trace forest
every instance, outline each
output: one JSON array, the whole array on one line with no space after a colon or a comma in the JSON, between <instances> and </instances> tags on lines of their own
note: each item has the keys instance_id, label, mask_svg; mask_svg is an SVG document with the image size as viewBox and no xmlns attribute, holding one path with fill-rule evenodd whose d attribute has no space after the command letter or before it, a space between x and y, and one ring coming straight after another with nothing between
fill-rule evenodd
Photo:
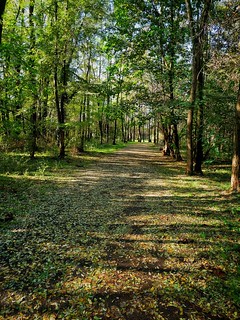
<instances>
[{"instance_id":1,"label":"forest","mask_svg":"<svg viewBox=\"0 0 240 320\"><path fill-rule=\"evenodd\" d=\"M83 152L89 145L97 144L147 140L156 143L163 142L163 152L180 160L184 157L187 161L187 173L191 175L195 173L202 174L202 162L214 159L231 160L235 154L231 187L235 192L239 187L238 176L239 164L239 5L236 1L130 1L33 1L1 1L1 52L0 141L2 152L16 150L27 152L33 159L36 152L55 150L62 159L68 149Z\"/></svg>"},{"instance_id":2,"label":"forest","mask_svg":"<svg viewBox=\"0 0 240 320\"><path fill-rule=\"evenodd\" d=\"M240 0L0 0L0 231L0 320L30 319L131 320L240 320L239 218L240 162Z\"/></svg>"}]
</instances>

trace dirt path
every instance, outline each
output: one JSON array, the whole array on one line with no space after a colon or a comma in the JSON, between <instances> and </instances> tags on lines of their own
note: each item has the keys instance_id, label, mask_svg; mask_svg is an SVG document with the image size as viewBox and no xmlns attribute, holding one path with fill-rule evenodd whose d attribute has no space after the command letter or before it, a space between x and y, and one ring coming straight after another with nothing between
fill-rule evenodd
<instances>
[{"instance_id":1,"label":"dirt path","mask_svg":"<svg viewBox=\"0 0 240 320\"><path fill-rule=\"evenodd\" d=\"M128 145L128 147L111 155L96 158L93 165L87 168L76 167L73 172L65 172L54 180L46 178L39 189L35 187L28 199L28 204L23 207L26 213L25 218L18 221L2 235L2 274L0 292L1 319L77 319L156 320L193 319L197 320L218 319L238 319L231 316L237 312L233 303L225 312L226 299L223 292L219 296L217 284L226 279L226 267L229 261L221 261L220 267L216 262L222 241L236 241L225 228L223 223L213 212L216 201L220 207L222 201L215 183L206 191L205 183L199 178L185 178L183 164L173 162L160 156L159 151L146 144ZM225 230L228 234L228 240L223 235Z\"/></svg>"}]
</instances>

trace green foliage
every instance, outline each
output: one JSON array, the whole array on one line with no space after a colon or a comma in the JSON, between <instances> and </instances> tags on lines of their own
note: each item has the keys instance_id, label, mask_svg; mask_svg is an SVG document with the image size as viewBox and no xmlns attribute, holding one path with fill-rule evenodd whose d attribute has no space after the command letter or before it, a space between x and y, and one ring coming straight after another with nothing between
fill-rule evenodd
<instances>
[{"instance_id":1,"label":"green foliage","mask_svg":"<svg viewBox=\"0 0 240 320\"><path fill-rule=\"evenodd\" d=\"M31 16L28 1L12 2L8 0L4 18L1 52L0 91L0 149L4 151L42 151L57 150L62 147L83 150L96 143L102 144L119 141L135 141L147 138L158 143L164 138L173 149L185 149L185 135L187 110L190 106L188 100L191 83L191 62L190 29L188 24L185 0L156 2L123 0L119 1L67 0L59 1L34 1L34 9ZM208 29L208 42L204 59L205 87L201 101L204 105L203 144L204 160L230 160L232 151L233 108L239 74L237 49L238 41L236 14L236 1L229 2L213 2ZM197 20L204 4L192 1L194 19ZM194 132L193 139L195 149L197 137ZM197 113L193 121L195 133ZM174 134L176 127L178 131L175 139ZM196 99L196 110L200 103ZM178 139L181 146L176 147Z\"/></svg>"},{"instance_id":2,"label":"green foliage","mask_svg":"<svg viewBox=\"0 0 240 320\"><path fill-rule=\"evenodd\" d=\"M46 172L57 170L65 164L57 159L55 159L48 156L41 155L37 156L35 160L31 160L27 154L11 153L6 153L1 155L0 160L1 165L0 174L4 175L8 175L12 174L28 176L35 176L39 175L42 176L49 173Z\"/></svg>"},{"instance_id":3,"label":"green foliage","mask_svg":"<svg viewBox=\"0 0 240 320\"><path fill-rule=\"evenodd\" d=\"M91 143L86 145L86 150L92 152L106 153L111 153L120 149L121 149L126 146L126 143L122 143L120 142L115 145L109 144L99 144L97 141L95 144Z\"/></svg>"}]
</instances>

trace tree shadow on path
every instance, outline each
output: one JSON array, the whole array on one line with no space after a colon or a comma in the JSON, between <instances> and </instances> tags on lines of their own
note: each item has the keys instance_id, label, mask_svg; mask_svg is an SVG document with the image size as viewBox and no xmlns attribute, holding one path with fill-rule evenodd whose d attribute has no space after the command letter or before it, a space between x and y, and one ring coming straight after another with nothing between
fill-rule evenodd
<instances>
[{"instance_id":1,"label":"tree shadow on path","mask_svg":"<svg viewBox=\"0 0 240 320\"><path fill-rule=\"evenodd\" d=\"M20 316L24 319L119 319L127 320L152 319L178 320L183 319L237 319L239 315L239 266L239 233L236 216L231 216L231 224L226 219L226 213L235 202L221 195L217 185L211 180L206 187L206 181L198 177L185 177L183 164L175 162L168 158L163 158L157 150L144 143L130 146L114 154L97 158L91 166L70 171L63 177L51 182L51 188L42 192L34 184L33 196L26 207L28 211L24 229L20 221L16 221L2 235L1 255L2 271L0 292L1 298L1 316L5 319L15 319Z\"/></svg>"}]
</instances>

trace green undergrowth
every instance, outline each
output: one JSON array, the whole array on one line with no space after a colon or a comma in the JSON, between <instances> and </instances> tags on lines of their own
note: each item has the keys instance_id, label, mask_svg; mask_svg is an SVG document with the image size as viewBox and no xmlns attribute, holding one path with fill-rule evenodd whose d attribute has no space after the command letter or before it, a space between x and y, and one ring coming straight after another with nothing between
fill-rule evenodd
<instances>
[{"instance_id":1,"label":"green undergrowth","mask_svg":"<svg viewBox=\"0 0 240 320\"><path fill-rule=\"evenodd\" d=\"M86 150L90 152L102 153L106 154L111 153L120 149L124 148L127 144L122 142L118 142L118 143L114 145L112 144L100 144L98 143L94 144L90 144L86 146ZM128 145L133 143L129 142Z\"/></svg>"},{"instance_id":2,"label":"green undergrowth","mask_svg":"<svg viewBox=\"0 0 240 320\"><path fill-rule=\"evenodd\" d=\"M31 159L27 153L20 153L14 152L4 153L0 154L0 175L9 175L13 174L27 176L44 176L53 174L55 172L66 169L67 170L73 169L77 167L82 167L86 166L96 157L100 154L108 154L123 148L127 145L123 143L119 143L115 145L104 144L100 144L90 145L86 147L86 152L78 154L77 153L73 154L69 151L64 159L60 159L56 156L49 153L36 153L35 159Z\"/></svg>"}]
</instances>

